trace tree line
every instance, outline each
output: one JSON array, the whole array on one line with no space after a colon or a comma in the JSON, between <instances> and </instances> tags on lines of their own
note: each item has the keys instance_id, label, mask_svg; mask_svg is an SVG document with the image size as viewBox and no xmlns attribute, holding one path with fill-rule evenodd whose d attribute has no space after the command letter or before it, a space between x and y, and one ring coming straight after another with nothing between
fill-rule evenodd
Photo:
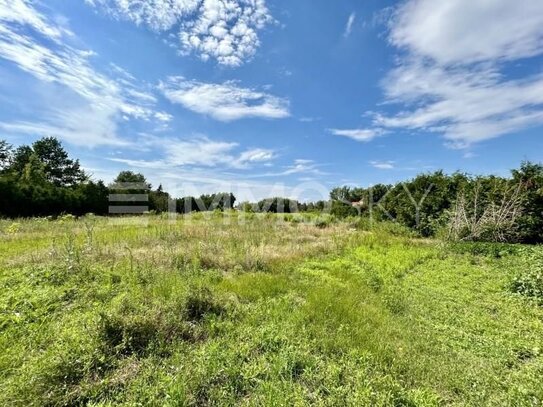
<instances>
[{"instance_id":1,"label":"tree line","mask_svg":"<svg viewBox=\"0 0 543 407\"><path fill-rule=\"evenodd\" d=\"M410 180L392 185L380 184L369 187L338 187L331 190L329 199L315 202L303 202L279 197L267 198L255 203L241 202L236 207L236 197L231 193L206 194L196 197L174 198L159 185L155 190L144 175L130 171L121 171L110 185L92 179L80 166L79 160L71 158L56 137L45 137L33 143L15 148L0 139L0 216L11 217L54 216L66 213L81 215L88 213L107 216L115 205L128 206L144 206L147 210L157 212L175 211L181 213L235 209L247 212L293 213L300 212L328 212L339 218L357 217L381 221L391 220L410 228L425 236L444 234L453 239L508 241L535 243L543 243L543 165L525 161L507 177L489 176L473 176L463 173L446 174L442 171L421 174Z\"/></svg>"},{"instance_id":2,"label":"tree line","mask_svg":"<svg viewBox=\"0 0 543 407\"><path fill-rule=\"evenodd\" d=\"M122 170L108 186L102 180L95 181L82 169L79 160L70 158L61 143L55 137L45 137L29 145L23 145L15 149L4 140L0 140L0 216L9 217L55 216L63 214L83 215L89 213L100 215L108 215L115 212L113 208L144 207L148 211L159 213L174 210L183 213L212 210L222 210L233 208L236 198L230 193L209 194L198 197L186 197L173 200L160 184L155 190L143 174Z\"/></svg>"},{"instance_id":3,"label":"tree line","mask_svg":"<svg viewBox=\"0 0 543 407\"><path fill-rule=\"evenodd\" d=\"M530 162L523 162L518 169L512 169L510 177L501 177L493 175L483 176L473 176L459 172L449 175L441 171L419 175L410 180L392 185L378 184L369 188L360 188L338 187L332 190L330 196L332 202L331 213L339 217L359 216L370 217L374 220L391 220L415 230L424 236L433 236L443 234L448 238L455 240L471 240L537 243L543 243L543 165Z\"/></svg>"}]
</instances>

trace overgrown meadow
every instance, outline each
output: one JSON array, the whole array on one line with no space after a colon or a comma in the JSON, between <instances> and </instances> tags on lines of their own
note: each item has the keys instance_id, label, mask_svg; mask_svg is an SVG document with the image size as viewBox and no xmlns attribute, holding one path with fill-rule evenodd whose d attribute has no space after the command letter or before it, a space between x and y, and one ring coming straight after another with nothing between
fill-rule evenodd
<instances>
[{"instance_id":1,"label":"overgrown meadow","mask_svg":"<svg viewBox=\"0 0 543 407\"><path fill-rule=\"evenodd\" d=\"M0 406L122 405L191 406L219 405L266 406L380 406L488 405L537 406L543 404L543 258L540 247L475 243L446 244L436 240L420 239L395 224L369 224L365 221L337 220L329 216L222 213L209 213L177 217L102 218L94 217L0 221Z\"/></svg>"}]
</instances>

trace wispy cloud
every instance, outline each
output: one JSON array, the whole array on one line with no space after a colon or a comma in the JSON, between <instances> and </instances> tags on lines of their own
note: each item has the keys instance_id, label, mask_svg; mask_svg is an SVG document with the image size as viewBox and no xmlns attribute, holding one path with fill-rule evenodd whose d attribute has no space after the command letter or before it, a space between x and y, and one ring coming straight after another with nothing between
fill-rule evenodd
<instances>
[{"instance_id":1,"label":"wispy cloud","mask_svg":"<svg viewBox=\"0 0 543 407\"><path fill-rule=\"evenodd\" d=\"M395 162L393 161L370 161L371 166L378 169L387 170L394 169L395 167Z\"/></svg>"},{"instance_id":2,"label":"wispy cloud","mask_svg":"<svg viewBox=\"0 0 543 407\"><path fill-rule=\"evenodd\" d=\"M251 117L274 119L284 118L290 116L288 100L252 89L238 87L237 82L231 81L220 84L206 83L194 81L188 81L183 78L169 78L169 80L160 84L159 87L167 98L172 102L179 104L194 112L207 115L217 120L226 122Z\"/></svg>"},{"instance_id":3,"label":"wispy cloud","mask_svg":"<svg viewBox=\"0 0 543 407\"><path fill-rule=\"evenodd\" d=\"M112 158L112 161L123 163L135 167L161 169L167 169L185 167L217 167L237 169L246 169L252 166L272 161L276 156L273 150L259 148L241 149L238 143L212 140L205 136L201 136L189 139L165 138L159 138L152 136L148 136L139 140L140 146L148 148L161 157L152 160L140 159Z\"/></svg>"},{"instance_id":4,"label":"wispy cloud","mask_svg":"<svg viewBox=\"0 0 543 407\"><path fill-rule=\"evenodd\" d=\"M258 35L258 31L262 29L273 20L264 0L155 0L151 1L137 0L129 2L125 0L85 0L88 4L100 8L116 18L132 21L138 25L145 25L157 32L177 29L180 46L183 52L195 52L204 60L214 58L221 64L231 66L238 66L254 55L260 44Z\"/></svg>"},{"instance_id":5,"label":"wispy cloud","mask_svg":"<svg viewBox=\"0 0 543 407\"><path fill-rule=\"evenodd\" d=\"M543 123L543 75L537 75L521 80L504 80L494 69L484 70L475 70L459 69L454 71L440 66L417 63L399 67L390 73L388 77L389 83L384 87L390 100L407 104L419 104L415 109L405 111L393 116L376 116L375 121L377 125L392 128L422 129L443 134L452 147L460 147L520 130L524 128ZM426 101L422 106L419 101Z\"/></svg>"},{"instance_id":6,"label":"wispy cloud","mask_svg":"<svg viewBox=\"0 0 543 407\"><path fill-rule=\"evenodd\" d=\"M56 136L75 144L88 146L103 145L128 145L127 141L118 136L118 121L122 118L129 120L135 119L151 121L164 119L167 113L155 111L153 105L156 100L150 95L139 88L138 84L130 76L117 73L117 77L95 70L90 60L96 55L90 50L76 48L68 44L74 35L69 29L52 21L33 6L33 2L22 0L9 1L0 0L0 58L10 61L22 70L44 84L57 86L64 91L69 91L69 101L60 101L54 94L35 112L36 120L17 120L7 123L1 123L0 128L15 133ZM25 31L26 27L32 29L37 35L32 36Z\"/></svg>"},{"instance_id":7,"label":"wispy cloud","mask_svg":"<svg viewBox=\"0 0 543 407\"><path fill-rule=\"evenodd\" d=\"M240 165L245 165L249 163L259 163L271 161L275 158L275 154L273 150L258 148L254 149L251 149L243 152L236 161Z\"/></svg>"},{"instance_id":8,"label":"wispy cloud","mask_svg":"<svg viewBox=\"0 0 543 407\"><path fill-rule=\"evenodd\" d=\"M543 75L536 74L512 78L507 73L506 62L543 54L543 3L529 0L510 1L474 2L467 0L454 0L438 3L431 0L409 0L397 9L390 22L389 42L404 52L396 67L382 80L387 102L402 105L401 112L392 115L380 114L375 115L375 126L387 128L401 128L423 130L442 134L450 147L462 148L478 142L543 124Z\"/></svg>"},{"instance_id":9,"label":"wispy cloud","mask_svg":"<svg viewBox=\"0 0 543 407\"><path fill-rule=\"evenodd\" d=\"M314 160L304 159L296 159L291 165L285 166L283 170L278 172L271 172L253 175L252 177L256 178L267 177L283 177L296 174L326 175L325 173L318 168L320 167Z\"/></svg>"},{"instance_id":10,"label":"wispy cloud","mask_svg":"<svg viewBox=\"0 0 543 407\"><path fill-rule=\"evenodd\" d=\"M357 13L353 12L349 15L344 32L344 37L346 38L350 36L352 32L353 26L355 22L356 18L356 14Z\"/></svg>"},{"instance_id":11,"label":"wispy cloud","mask_svg":"<svg viewBox=\"0 0 543 407\"><path fill-rule=\"evenodd\" d=\"M368 142L384 134L384 130L377 128L369 128L367 129L328 129L333 134L339 136L347 137L357 141L364 142Z\"/></svg>"},{"instance_id":12,"label":"wispy cloud","mask_svg":"<svg viewBox=\"0 0 543 407\"><path fill-rule=\"evenodd\" d=\"M17 24L21 26L26 26L30 27L44 36L55 41L60 40L61 37L73 35L70 30L59 26L53 26L48 22L46 18L35 10L27 0L0 0L0 22L8 24Z\"/></svg>"}]
</instances>

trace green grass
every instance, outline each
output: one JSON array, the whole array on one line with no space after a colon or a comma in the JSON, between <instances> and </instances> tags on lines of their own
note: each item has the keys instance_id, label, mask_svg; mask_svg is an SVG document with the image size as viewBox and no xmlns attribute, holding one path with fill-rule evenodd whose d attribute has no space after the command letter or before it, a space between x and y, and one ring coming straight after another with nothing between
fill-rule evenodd
<instances>
[{"instance_id":1,"label":"green grass","mask_svg":"<svg viewBox=\"0 0 543 407\"><path fill-rule=\"evenodd\" d=\"M537 406L543 404L543 308L536 302L511 290L514 281L527 266L523 246L452 245L414 238L388 226L368 231L355 231L351 224L325 219L226 214L187 217L173 221L159 216L142 219L21 220L15 227L11 221L0 221L0 405L90 405L94 406L139 405L345 406L378 405L388 406L483 405Z\"/></svg>"}]
</instances>

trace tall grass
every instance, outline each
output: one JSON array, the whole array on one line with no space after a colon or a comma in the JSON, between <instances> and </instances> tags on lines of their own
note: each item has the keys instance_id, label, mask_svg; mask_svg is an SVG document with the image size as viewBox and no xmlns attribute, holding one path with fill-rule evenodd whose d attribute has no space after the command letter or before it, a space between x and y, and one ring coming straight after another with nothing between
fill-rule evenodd
<instances>
[{"instance_id":1,"label":"tall grass","mask_svg":"<svg viewBox=\"0 0 543 407\"><path fill-rule=\"evenodd\" d=\"M505 245L497 252L476 244L447 246L434 241L417 239L393 225L362 225L315 217L227 213L190 215L173 220L162 216L111 219L92 217L78 219L40 220L0 221L0 384L0 405L353 405L539 405L543 399L543 335L543 309L508 290L525 261L522 251Z\"/></svg>"}]
</instances>

